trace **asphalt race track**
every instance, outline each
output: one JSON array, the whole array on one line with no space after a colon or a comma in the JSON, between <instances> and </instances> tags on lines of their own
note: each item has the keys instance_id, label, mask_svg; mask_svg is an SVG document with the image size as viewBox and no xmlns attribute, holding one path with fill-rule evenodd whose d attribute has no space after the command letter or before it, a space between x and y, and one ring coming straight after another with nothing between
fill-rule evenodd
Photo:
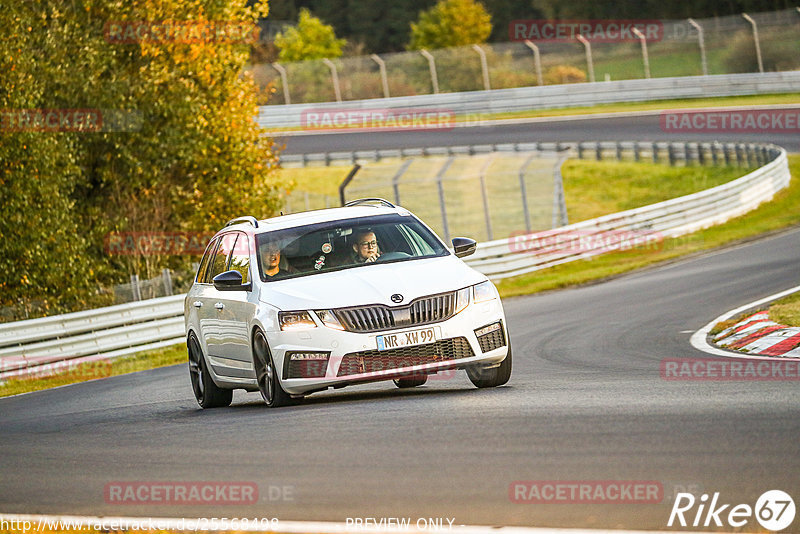
<instances>
[{"instance_id":1,"label":"asphalt race track","mask_svg":"<svg viewBox=\"0 0 800 534\"><path fill-rule=\"evenodd\" d=\"M475 390L463 373L410 391L399 391L390 383L316 394L299 406L269 411L257 395L237 392L230 408L202 411L194 403L185 364L0 400L0 510L7 513L56 513L170 517L251 517L343 521L352 517L455 518L455 524L666 528L674 488L681 486L721 493L720 502L753 504L765 490L778 489L800 496L800 406L797 381L688 382L662 380L659 368L664 357L706 357L688 344L691 333L725 310L798 284L800 228L780 235L581 288L507 300L506 307L514 351L514 371L509 385L493 390ZM234 506L109 505L104 501L104 486L119 481L208 481L255 481L261 494L259 504ZM662 504L520 504L509 501L508 486L517 480L610 480L659 480L667 494ZM290 487L291 499L278 498L270 488Z\"/></svg>"},{"instance_id":2,"label":"asphalt race track","mask_svg":"<svg viewBox=\"0 0 800 534\"><path fill-rule=\"evenodd\" d=\"M682 132L665 132L661 126L659 113L610 117L552 118L502 124L471 127L460 127L450 130L414 130L383 132L379 133L373 132L297 135L275 139L280 143L285 143L285 154L293 154L399 148L408 148L524 142L615 141L684 141L771 142L783 147L789 152L800 152L800 130L793 128L769 133L759 132L730 132L720 131L712 133ZM782 112L800 112L800 105L797 109L780 108Z\"/></svg>"},{"instance_id":3,"label":"asphalt race track","mask_svg":"<svg viewBox=\"0 0 800 534\"><path fill-rule=\"evenodd\" d=\"M312 395L300 406L269 411L257 394L236 393L231 408L202 411L194 401L185 364L0 400L0 512L168 517L236 517L339 521L357 517L448 518L459 524L665 529L676 489L720 494L720 502L753 505L760 494L775 488L800 497L800 398L797 381L668 381L661 378L660 367L663 358L707 357L689 345L690 334L724 311L800 283L800 228L775 236L584 287L505 301L514 354L514 371L509 385L493 390L475 390L462 372L413 390L398 390L389 382ZM287 153L524 141L697 139L660 132L657 117L626 117L455 129L451 132L406 132L289 137ZM508 489L517 480L633 480L661 482L665 495L660 504L532 504L511 502ZM105 486L124 481L232 481L257 483L260 497L258 504L202 506L107 503ZM800 146L799 133L727 135L719 140L770 140L796 152ZM799 518L785 532L800 532ZM746 531L758 527L752 517Z\"/></svg>"}]
</instances>

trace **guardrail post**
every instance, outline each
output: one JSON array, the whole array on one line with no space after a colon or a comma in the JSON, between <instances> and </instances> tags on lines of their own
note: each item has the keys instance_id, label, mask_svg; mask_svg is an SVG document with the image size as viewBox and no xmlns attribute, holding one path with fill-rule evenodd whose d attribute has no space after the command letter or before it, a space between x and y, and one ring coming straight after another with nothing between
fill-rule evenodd
<instances>
[{"instance_id":1,"label":"guardrail post","mask_svg":"<svg viewBox=\"0 0 800 534\"><path fill-rule=\"evenodd\" d=\"M488 68L488 65L485 52L478 44L473 44L472 47L480 56L481 67L483 80L484 90L491 90L490 83Z\"/></svg>"},{"instance_id":2,"label":"guardrail post","mask_svg":"<svg viewBox=\"0 0 800 534\"><path fill-rule=\"evenodd\" d=\"M726 142L723 146L723 151L725 164L726 166L730 166L731 164L730 145Z\"/></svg>"},{"instance_id":3,"label":"guardrail post","mask_svg":"<svg viewBox=\"0 0 800 534\"><path fill-rule=\"evenodd\" d=\"M676 164L676 160L674 150L673 143L669 142L667 146L668 159L670 167L671 166L675 166Z\"/></svg>"},{"instance_id":4,"label":"guardrail post","mask_svg":"<svg viewBox=\"0 0 800 534\"><path fill-rule=\"evenodd\" d=\"M170 269L166 268L162 270L162 281L165 293L165 296L170 296L173 294L172 289L171 272L170 274Z\"/></svg>"},{"instance_id":5,"label":"guardrail post","mask_svg":"<svg viewBox=\"0 0 800 534\"><path fill-rule=\"evenodd\" d=\"M764 71L761 52L759 39L757 25L755 21L746 13L742 13L743 18L751 24L753 32L753 36L755 47L759 72L763 73Z\"/></svg>"},{"instance_id":6,"label":"guardrail post","mask_svg":"<svg viewBox=\"0 0 800 534\"><path fill-rule=\"evenodd\" d=\"M526 232L531 233L531 224L529 211L528 207L527 190L525 179L526 168L537 155L538 154L533 154L528 157L520 168L519 173L519 179L521 196Z\"/></svg>"},{"instance_id":7,"label":"guardrail post","mask_svg":"<svg viewBox=\"0 0 800 534\"><path fill-rule=\"evenodd\" d=\"M538 85L540 86L544 85L542 72L541 59L540 52L538 46L533 43L529 40L525 40L524 44L533 51L534 55L534 59Z\"/></svg>"},{"instance_id":8,"label":"guardrail post","mask_svg":"<svg viewBox=\"0 0 800 534\"><path fill-rule=\"evenodd\" d=\"M638 141L634 141L633 145L634 161L636 162L640 162L641 156L640 151L640 147Z\"/></svg>"},{"instance_id":9,"label":"guardrail post","mask_svg":"<svg viewBox=\"0 0 800 534\"><path fill-rule=\"evenodd\" d=\"M482 168L479 176L484 212L485 221L487 232L487 241L493 241L493 233L491 223L490 212L488 200L488 194L485 179L486 172L493 159L492 155L490 155Z\"/></svg>"},{"instance_id":10,"label":"guardrail post","mask_svg":"<svg viewBox=\"0 0 800 534\"><path fill-rule=\"evenodd\" d=\"M445 237L446 242L450 242L451 240L446 210L445 197L442 180L444 175L454 160L455 156L450 156L442 166L436 176L439 199Z\"/></svg>"},{"instance_id":11,"label":"guardrail post","mask_svg":"<svg viewBox=\"0 0 800 534\"><path fill-rule=\"evenodd\" d=\"M753 167L753 156L752 145L750 144L746 144L745 147L747 162L748 167Z\"/></svg>"},{"instance_id":12,"label":"guardrail post","mask_svg":"<svg viewBox=\"0 0 800 534\"><path fill-rule=\"evenodd\" d=\"M133 301L140 301L142 300L138 274L130 274L130 281Z\"/></svg>"},{"instance_id":13,"label":"guardrail post","mask_svg":"<svg viewBox=\"0 0 800 534\"><path fill-rule=\"evenodd\" d=\"M718 154L718 147L716 142L713 142L710 147L712 159L712 165L716 167L717 166L719 165Z\"/></svg>"},{"instance_id":14,"label":"guardrail post","mask_svg":"<svg viewBox=\"0 0 800 534\"><path fill-rule=\"evenodd\" d=\"M658 146L656 142L652 142L652 157L653 163L658 163L659 161L658 150Z\"/></svg>"},{"instance_id":15,"label":"guardrail post","mask_svg":"<svg viewBox=\"0 0 800 534\"><path fill-rule=\"evenodd\" d=\"M578 142L577 145L577 155L578 159L583 159L583 144L582 142Z\"/></svg>"},{"instance_id":16,"label":"guardrail post","mask_svg":"<svg viewBox=\"0 0 800 534\"><path fill-rule=\"evenodd\" d=\"M399 190L399 181L401 177L412 163L414 160L414 158L410 158L404 162L395 174L392 179L393 188L394 192L394 198L396 206L401 204Z\"/></svg>"},{"instance_id":17,"label":"guardrail post","mask_svg":"<svg viewBox=\"0 0 800 534\"><path fill-rule=\"evenodd\" d=\"M744 161L743 157L741 144L736 144L735 147L737 162L737 166L741 167L744 166Z\"/></svg>"},{"instance_id":18,"label":"guardrail post","mask_svg":"<svg viewBox=\"0 0 800 534\"><path fill-rule=\"evenodd\" d=\"M617 161L622 161L623 152L622 143L618 141L616 144L616 157Z\"/></svg>"},{"instance_id":19,"label":"guardrail post","mask_svg":"<svg viewBox=\"0 0 800 534\"><path fill-rule=\"evenodd\" d=\"M589 82L595 82L595 76L592 55L591 45L588 40L586 40L584 36L579 33L576 38L584 45L586 53L586 58L588 67L589 77Z\"/></svg>"},{"instance_id":20,"label":"guardrail post","mask_svg":"<svg viewBox=\"0 0 800 534\"><path fill-rule=\"evenodd\" d=\"M695 21L691 18L688 19L689 24L693 26L697 30L698 34L698 42L701 54L701 66L703 75L708 75L708 71L706 53L704 37L704 33L702 27Z\"/></svg>"},{"instance_id":21,"label":"guardrail post","mask_svg":"<svg viewBox=\"0 0 800 534\"><path fill-rule=\"evenodd\" d=\"M427 50L423 49L419 51L428 61L434 95L439 93L438 77L436 69L434 58Z\"/></svg>"},{"instance_id":22,"label":"guardrail post","mask_svg":"<svg viewBox=\"0 0 800 534\"><path fill-rule=\"evenodd\" d=\"M702 143L697 142L699 143L696 143L697 150L698 162L700 166L705 166L705 159L704 148L702 144Z\"/></svg>"},{"instance_id":23,"label":"guardrail post","mask_svg":"<svg viewBox=\"0 0 800 534\"><path fill-rule=\"evenodd\" d=\"M356 174L360 170L361 166L359 164L355 164L349 172L339 187L339 191L340 203L343 207L346 203L345 194L345 190Z\"/></svg>"},{"instance_id":24,"label":"guardrail post","mask_svg":"<svg viewBox=\"0 0 800 534\"><path fill-rule=\"evenodd\" d=\"M288 78L287 73L284 67L276 62L271 64L280 74L283 88L284 100L285 105L291 104L290 95L288 85Z\"/></svg>"},{"instance_id":25,"label":"guardrail post","mask_svg":"<svg viewBox=\"0 0 800 534\"><path fill-rule=\"evenodd\" d=\"M689 142L685 142L684 145L684 156L685 166L688 166L687 167L692 165L692 156L690 144Z\"/></svg>"},{"instance_id":26,"label":"guardrail post","mask_svg":"<svg viewBox=\"0 0 800 534\"><path fill-rule=\"evenodd\" d=\"M326 66L328 66L331 72L332 82L337 103L342 101L340 86L338 76L338 72L336 67L334 63L327 58L323 58L322 61Z\"/></svg>"},{"instance_id":27,"label":"guardrail post","mask_svg":"<svg viewBox=\"0 0 800 534\"><path fill-rule=\"evenodd\" d=\"M596 156L596 160L598 161L602 161L602 147L600 142L596 142L595 150Z\"/></svg>"},{"instance_id":28,"label":"guardrail post","mask_svg":"<svg viewBox=\"0 0 800 534\"><path fill-rule=\"evenodd\" d=\"M650 78L650 72L649 57L647 48L647 44L645 36L638 28L634 27L633 26L632 31L639 39L641 44L643 60L645 76L646 80Z\"/></svg>"},{"instance_id":29,"label":"guardrail post","mask_svg":"<svg viewBox=\"0 0 800 534\"><path fill-rule=\"evenodd\" d=\"M388 79L386 70L385 63L377 54L371 54L370 57L372 60L378 64L379 68L384 96L384 98L389 98L390 96L388 83Z\"/></svg>"}]
</instances>

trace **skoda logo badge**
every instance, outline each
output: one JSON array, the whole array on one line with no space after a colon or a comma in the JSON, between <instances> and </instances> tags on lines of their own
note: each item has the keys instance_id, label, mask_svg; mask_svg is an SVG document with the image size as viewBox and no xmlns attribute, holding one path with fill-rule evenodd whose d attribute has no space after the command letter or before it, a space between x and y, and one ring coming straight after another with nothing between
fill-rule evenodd
<instances>
[{"instance_id":1,"label":"skoda logo badge","mask_svg":"<svg viewBox=\"0 0 800 534\"><path fill-rule=\"evenodd\" d=\"M400 294L392 294L391 297L392 302L396 303L400 303L403 301L404 297Z\"/></svg>"}]
</instances>

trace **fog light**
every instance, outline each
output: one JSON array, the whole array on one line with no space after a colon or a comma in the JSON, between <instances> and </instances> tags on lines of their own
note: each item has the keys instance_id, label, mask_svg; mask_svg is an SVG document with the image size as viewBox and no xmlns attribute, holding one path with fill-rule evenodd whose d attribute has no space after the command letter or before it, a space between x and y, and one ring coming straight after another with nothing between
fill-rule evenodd
<instances>
[{"instance_id":1,"label":"fog light","mask_svg":"<svg viewBox=\"0 0 800 534\"><path fill-rule=\"evenodd\" d=\"M284 378L320 378L325 376L327 369L330 352L288 352L285 359Z\"/></svg>"}]
</instances>

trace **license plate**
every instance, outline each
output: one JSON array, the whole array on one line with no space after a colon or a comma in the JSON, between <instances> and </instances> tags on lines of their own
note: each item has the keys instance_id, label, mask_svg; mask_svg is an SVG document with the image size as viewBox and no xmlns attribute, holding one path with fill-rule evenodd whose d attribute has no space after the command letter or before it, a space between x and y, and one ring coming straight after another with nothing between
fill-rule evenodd
<instances>
[{"instance_id":1,"label":"license plate","mask_svg":"<svg viewBox=\"0 0 800 534\"><path fill-rule=\"evenodd\" d=\"M435 327L429 327L410 331L376 336L377 346L378 350L381 351L410 346L426 344L432 343L436 341Z\"/></svg>"}]
</instances>

